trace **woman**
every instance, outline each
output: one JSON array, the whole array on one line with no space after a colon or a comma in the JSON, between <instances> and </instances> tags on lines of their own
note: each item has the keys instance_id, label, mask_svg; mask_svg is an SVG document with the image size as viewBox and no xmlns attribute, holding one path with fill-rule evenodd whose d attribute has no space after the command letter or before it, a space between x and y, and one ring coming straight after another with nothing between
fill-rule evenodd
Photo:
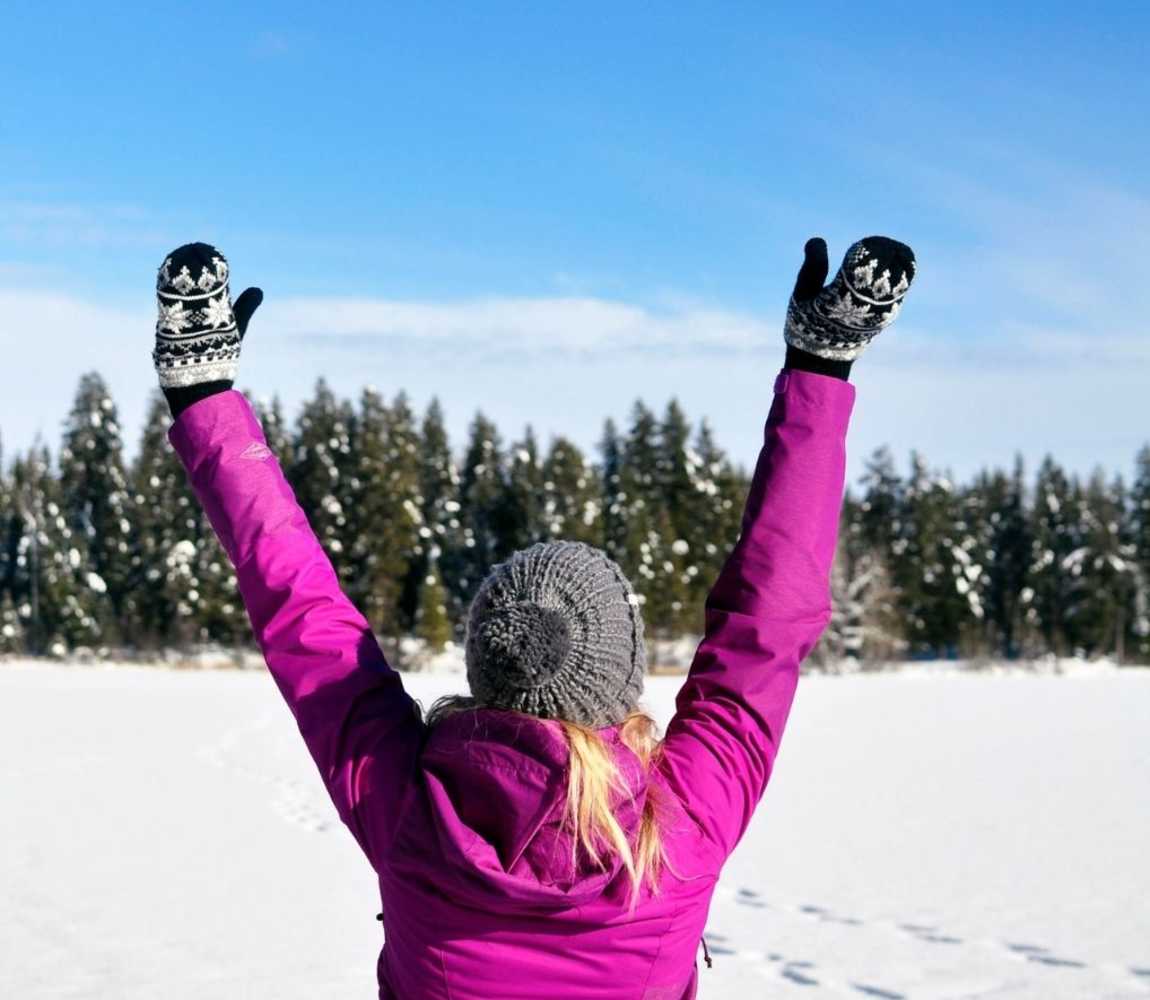
<instances>
[{"instance_id":1,"label":"woman","mask_svg":"<svg viewBox=\"0 0 1150 1000\"><path fill-rule=\"evenodd\" d=\"M855 244L829 286L826 243L811 239L787 312L785 366L778 377L738 540L706 601L705 632L662 742L638 706L646 658L639 606L624 574L603 552L581 543L537 544L494 567L471 603L465 656L471 696L439 702L426 719L382 654L365 618L348 602L245 397L232 389L243 336L263 293L250 288L231 306L226 260L212 247L195 243L172 252L159 271L156 367L175 419L168 435L234 567L256 638L341 816L378 873L386 939L377 965L381 998L622 998L676 1000L696 995L698 947L719 871L745 830L771 773L803 660L828 622L830 570L844 485L845 437L855 393L847 379L852 361L895 316L914 276L914 254L901 243L875 236Z\"/></svg>"}]
</instances>

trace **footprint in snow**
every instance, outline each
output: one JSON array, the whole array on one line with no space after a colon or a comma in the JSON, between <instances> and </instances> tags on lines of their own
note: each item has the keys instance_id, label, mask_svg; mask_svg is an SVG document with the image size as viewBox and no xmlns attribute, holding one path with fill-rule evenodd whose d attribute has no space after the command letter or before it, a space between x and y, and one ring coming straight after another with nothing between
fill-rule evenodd
<instances>
[{"instance_id":1,"label":"footprint in snow","mask_svg":"<svg viewBox=\"0 0 1150 1000\"><path fill-rule=\"evenodd\" d=\"M851 987L855 990L867 996L878 998L881 1000L906 1000L906 994L869 985L858 983L850 983Z\"/></svg>"},{"instance_id":2,"label":"footprint in snow","mask_svg":"<svg viewBox=\"0 0 1150 1000\"><path fill-rule=\"evenodd\" d=\"M819 986L818 980L807 974L807 970L813 969L813 963L805 961L787 962L779 972L782 977L797 984L805 986Z\"/></svg>"},{"instance_id":3,"label":"footprint in snow","mask_svg":"<svg viewBox=\"0 0 1150 1000\"><path fill-rule=\"evenodd\" d=\"M736 897L737 903L754 908L766 908L767 904L761 900L758 893L749 889L741 888L737 891Z\"/></svg>"}]
</instances>

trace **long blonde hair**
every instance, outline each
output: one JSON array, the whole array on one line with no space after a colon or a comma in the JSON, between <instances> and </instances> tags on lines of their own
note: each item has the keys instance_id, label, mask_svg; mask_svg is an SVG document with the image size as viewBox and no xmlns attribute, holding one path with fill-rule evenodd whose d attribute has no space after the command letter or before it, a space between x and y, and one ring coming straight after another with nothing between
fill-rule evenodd
<instances>
[{"instance_id":1,"label":"long blonde hair","mask_svg":"<svg viewBox=\"0 0 1150 1000\"><path fill-rule=\"evenodd\" d=\"M628 873L630 884L629 906L633 910L645 883L653 894L659 894L659 879L667 862L662 832L662 804L659 785L648 783L639 828L632 844L611 807L615 794L628 794L629 789L609 746L596 729L563 720L555 720L560 726L570 750L564 826L572 833L572 858L573 866L580 845L596 867L606 870L608 858L617 857ZM620 739L638 758L644 770L649 772L663 747L655 721L642 710L633 710L620 724ZM427 722L430 727L453 713L480 708L472 696L448 695L438 699L427 713Z\"/></svg>"}]
</instances>

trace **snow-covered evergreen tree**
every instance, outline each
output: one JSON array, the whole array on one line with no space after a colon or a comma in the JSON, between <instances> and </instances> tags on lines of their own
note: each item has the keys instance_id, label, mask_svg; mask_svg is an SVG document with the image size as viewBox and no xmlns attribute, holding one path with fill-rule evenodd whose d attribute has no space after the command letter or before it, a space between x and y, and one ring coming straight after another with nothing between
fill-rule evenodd
<instances>
[{"instance_id":1,"label":"snow-covered evergreen tree","mask_svg":"<svg viewBox=\"0 0 1150 1000\"><path fill-rule=\"evenodd\" d=\"M92 604L92 610L108 640L122 639L136 617L136 593L132 586L136 571L134 526L135 510L123 463L121 434L115 405L103 378L94 372L82 376L66 425L59 460L62 502L71 532L83 536L91 585L102 596Z\"/></svg>"},{"instance_id":2,"label":"snow-covered evergreen tree","mask_svg":"<svg viewBox=\"0 0 1150 1000\"><path fill-rule=\"evenodd\" d=\"M342 581L347 584L348 563L340 558L347 549L347 505L352 484L350 445L352 416L348 404L337 399L325 379L317 380L313 397L302 408L293 445L292 461L288 465L288 478L309 521L340 575Z\"/></svg>"},{"instance_id":3,"label":"snow-covered evergreen tree","mask_svg":"<svg viewBox=\"0 0 1150 1000\"><path fill-rule=\"evenodd\" d=\"M466 603L494 564L512 552L507 505L507 478L499 433L495 425L481 413L477 413L470 427L469 440L461 472L460 487L460 519L463 529L463 548L460 561L460 575L456 582L462 599Z\"/></svg>"},{"instance_id":4,"label":"snow-covered evergreen tree","mask_svg":"<svg viewBox=\"0 0 1150 1000\"><path fill-rule=\"evenodd\" d=\"M375 389L366 389L362 395L351 448L351 488L353 501L347 509L349 548L344 555L348 593L375 628L390 637L410 628L413 623L403 609L403 588L418 557L423 514L419 501L421 465L414 415L405 396L401 393L390 407Z\"/></svg>"},{"instance_id":5,"label":"snow-covered evergreen tree","mask_svg":"<svg viewBox=\"0 0 1150 1000\"><path fill-rule=\"evenodd\" d=\"M174 547L184 538L194 538L197 534L201 511L186 482L186 473L167 440L171 419L166 401L157 390L150 402L131 479L138 526L137 543L140 569L136 599L141 634L138 639L149 647L187 641L196 632L194 624L195 603L186 599L187 586L168 572L168 559Z\"/></svg>"},{"instance_id":6,"label":"snow-covered evergreen tree","mask_svg":"<svg viewBox=\"0 0 1150 1000\"><path fill-rule=\"evenodd\" d=\"M447 608L447 594L437 565L433 560L419 590L418 607L415 623L416 635L425 642L430 652L441 652L452 637L452 627Z\"/></svg>"},{"instance_id":7,"label":"snow-covered evergreen tree","mask_svg":"<svg viewBox=\"0 0 1150 1000\"><path fill-rule=\"evenodd\" d=\"M1051 456L1046 456L1037 473L1031 519L1031 554L1028 578L1030 583L1025 593L1027 622L1042 635L1044 649L1062 656L1070 651L1071 642L1067 632L1066 617L1071 605L1071 577L1064 569L1065 561L1077 548L1077 520L1070 483L1064 472Z\"/></svg>"},{"instance_id":8,"label":"snow-covered evergreen tree","mask_svg":"<svg viewBox=\"0 0 1150 1000\"><path fill-rule=\"evenodd\" d=\"M740 533L743 508L749 486L745 474L734 468L715 441L709 424L704 419L696 432L692 446L685 451L685 470L690 487L684 499L684 514L681 519L680 537L685 546L680 553L685 577L687 606L682 624L685 631L700 632L703 626L703 607L706 596Z\"/></svg>"},{"instance_id":9,"label":"snow-covered evergreen tree","mask_svg":"<svg viewBox=\"0 0 1150 1000\"><path fill-rule=\"evenodd\" d=\"M580 541L596 545L602 545L602 525L601 516L602 494L599 481L594 469L576 445L564 437L560 436L553 439L542 468L542 534L544 538Z\"/></svg>"},{"instance_id":10,"label":"snow-covered evergreen tree","mask_svg":"<svg viewBox=\"0 0 1150 1000\"><path fill-rule=\"evenodd\" d=\"M906 548L904 526L901 519L905 502L905 489L889 449L884 446L875 450L865 464L864 473L860 481L862 493L856 522L863 541L876 550L898 558Z\"/></svg>"},{"instance_id":11,"label":"snow-covered evergreen tree","mask_svg":"<svg viewBox=\"0 0 1150 1000\"><path fill-rule=\"evenodd\" d=\"M885 554L873 544L864 528L865 501L856 499L849 488L844 497L838 545L831 575L832 615L826 631L813 655L816 662L841 667L866 661L890 660L902 654L906 647L903 615L898 604L898 595L891 581Z\"/></svg>"},{"instance_id":12,"label":"snow-covered evergreen tree","mask_svg":"<svg viewBox=\"0 0 1150 1000\"><path fill-rule=\"evenodd\" d=\"M698 511L692 459L688 454L691 431L689 422L677 399L670 399L658 428L657 478L662 505L667 512L672 529L677 538L690 539L697 529L694 518Z\"/></svg>"},{"instance_id":13,"label":"snow-covered evergreen tree","mask_svg":"<svg viewBox=\"0 0 1150 1000\"><path fill-rule=\"evenodd\" d=\"M131 478L138 526L139 591L137 595L142 642L151 645L186 647L194 644L213 643L228 646L249 642L250 629L233 569L187 479L186 472L167 439L171 420L165 399L157 392L151 401Z\"/></svg>"},{"instance_id":14,"label":"snow-covered evergreen tree","mask_svg":"<svg viewBox=\"0 0 1150 1000\"><path fill-rule=\"evenodd\" d=\"M898 588L900 604L907 621L908 637L913 649L925 654L952 656L957 654L960 641L972 615L978 616L977 605L971 600L972 586L982 573L981 564L970 553L971 546L961 508L961 501L949 477L931 473L921 455L914 451L911 457L911 473L905 487L900 520L903 537L894 539L892 574Z\"/></svg>"},{"instance_id":15,"label":"snow-covered evergreen tree","mask_svg":"<svg viewBox=\"0 0 1150 1000\"><path fill-rule=\"evenodd\" d=\"M64 504L60 482L52 473L50 454L45 446L36 443L25 458L14 463L12 480L21 524L11 593L24 622L30 652L58 656L77 646L96 647L101 642L108 613L105 582L92 568L87 549L87 533L74 531Z\"/></svg>"},{"instance_id":16,"label":"snow-covered evergreen tree","mask_svg":"<svg viewBox=\"0 0 1150 1000\"><path fill-rule=\"evenodd\" d=\"M979 542L977 556L984 568L979 589L987 633L988 653L1014 658L1022 654L1027 634L1026 612L1032 593L1028 586L1033 542L1027 507L1022 458L1018 456L1011 475L998 470L983 477L978 489L980 498L973 529Z\"/></svg>"},{"instance_id":17,"label":"snow-covered evergreen tree","mask_svg":"<svg viewBox=\"0 0 1150 1000\"><path fill-rule=\"evenodd\" d=\"M442 408L437 399L432 399L425 413L420 430L419 451L419 504L421 515L417 556L409 572L404 601L405 612L412 618L416 615L421 591L434 563L446 590L447 613L451 622L460 622L463 610L461 598L467 566L461 518L459 473L451 451Z\"/></svg>"},{"instance_id":18,"label":"snow-covered evergreen tree","mask_svg":"<svg viewBox=\"0 0 1150 1000\"><path fill-rule=\"evenodd\" d=\"M652 411L640 401L633 406L631 424L623 446L620 480L621 511L624 523L622 567L632 582L643 608L645 623L653 636L665 636L674 631L684 613L685 586L682 581L681 553L675 551L676 534L665 499L663 479L663 454L659 422Z\"/></svg>"},{"instance_id":19,"label":"snow-covered evergreen tree","mask_svg":"<svg viewBox=\"0 0 1150 1000\"><path fill-rule=\"evenodd\" d=\"M1136 547L1128 537L1124 486L1120 477L1108 484L1102 470L1097 470L1084 488L1077 491L1079 522L1075 533L1078 544L1062 561L1061 567L1069 579L1069 598L1066 624L1074 646L1088 655L1114 654L1120 661L1125 655L1126 643L1131 627L1136 589Z\"/></svg>"},{"instance_id":20,"label":"snow-covered evergreen tree","mask_svg":"<svg viewBox=\"0 0 1150 1000\"><path fill-rule=\"evenodd\" d=\"M527 425L522 439L512 444L509 450L507 462L507 491L506 496L507 544L512 551L521 549L545 538L547 534L544 518L544 474L538 446L533 429Z\"/></svg>"},{"instance_id":21,"label":"snow-covered evergreen tree","mask_svg":"<svg viewBox=\"0 0 1150 1000\"><path fill-rule=\"evenodd\" d=\"M608 418L605 422L602 436L599 443L601 459L599 469L602 517L601 543L608 555L626 569L628 565L627 554L627 499L623 486L623 444L614 421Z\"/></svg>"}]
</instances>

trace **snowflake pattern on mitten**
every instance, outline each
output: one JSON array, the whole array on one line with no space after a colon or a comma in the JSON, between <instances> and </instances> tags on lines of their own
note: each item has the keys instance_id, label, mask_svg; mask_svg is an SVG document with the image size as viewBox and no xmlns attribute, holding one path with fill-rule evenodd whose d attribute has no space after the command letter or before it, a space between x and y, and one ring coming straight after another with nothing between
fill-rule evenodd
<instances>
[{"instance_id":1,"label":"snowflake pattern on mitten","mask_svg":"<svg viewBox=\"0 0 1150 1000\"><path fill-rule=\"evenodd\" d=\"M233 312L228 283L228 263L220 252L205 244L188 244L172 252L160 267L157 280L158 315L153 359L162 388L173 388L220 380L234 380L237 371L241 339Z\"/></svg>"},{"instance_id":2,"label":"snowflake pattern on mitten","mask_svg":"<svg viewBox=\"0 0 1150 1000\"><path fill-rule=\"evenodd\" d=\"M787 343L810 354L837 361L851 361L858 357L876 335L896 319L915 274L915 255L906 245L884 237L869 237L852 244L834 280L809 300L790 299L784 334Z\"/></svg>"}]
</instances>

